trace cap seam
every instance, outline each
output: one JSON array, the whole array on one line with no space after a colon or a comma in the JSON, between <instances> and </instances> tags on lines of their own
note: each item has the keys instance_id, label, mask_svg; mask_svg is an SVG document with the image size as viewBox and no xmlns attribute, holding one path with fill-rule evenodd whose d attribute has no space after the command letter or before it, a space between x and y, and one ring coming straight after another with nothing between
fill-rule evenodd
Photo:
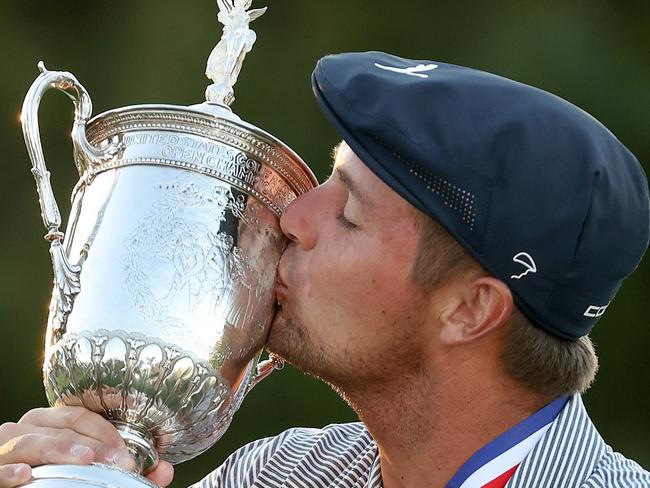
<instances>
[{"instance_id":1,"label":"cap seam","mask_svg":"<svg viewBox=\"0 0 650 488\"><path fill-rule=\"evenodd\" d=\"M567 283L569 271L572 269L578 254L579 245L582 236L585 231L586 221L590 212L592 207L594 187L594 174L590 180L589 203L581 220L581 226L580 231L575 241L574 250L573 255L566 268L562 279L556 282L553 291L549 293L544 302L540 307L540 313L546 312L549 303L559 290ZM570 335L576 340L581 336ZM590 330L597 321L596 319L591 325ZM556 331L557 327L553 324L552 328ZM596 174L600 177L600 168Z\"/></svg>"}]
</instances>

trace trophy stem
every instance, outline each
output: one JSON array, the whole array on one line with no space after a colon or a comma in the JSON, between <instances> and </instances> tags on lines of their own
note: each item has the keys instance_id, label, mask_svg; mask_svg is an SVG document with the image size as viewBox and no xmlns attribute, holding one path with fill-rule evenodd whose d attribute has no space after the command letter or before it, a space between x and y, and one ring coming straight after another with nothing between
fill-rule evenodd
<instances>
[{"instance_id":1,"label":"trophy stem","mask_svg":"<svg viewBox=\"0 0 650 488\"><path fill-rule=\"evenodd\" d=\"M112 421L118 432L125 442L127 448L135 459L136 466L135 471L140 474L145 475L154 469L158 463L159 457L154 445L154 440L148 431L143 427L130 423L119 421Z\"/></svg>"}]
</instances>

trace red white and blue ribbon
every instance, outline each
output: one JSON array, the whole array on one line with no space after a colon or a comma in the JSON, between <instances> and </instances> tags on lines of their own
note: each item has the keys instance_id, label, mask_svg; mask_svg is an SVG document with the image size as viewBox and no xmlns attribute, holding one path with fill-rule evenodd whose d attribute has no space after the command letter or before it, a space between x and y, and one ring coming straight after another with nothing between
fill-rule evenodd
<instances>
[{"instance_id":1,"label":"red white and blue ribbon","mask_svg":"<svg viewBox=\"0 0 650 488\"><path fill-rule=\"evenodd\" d=\"M553 421L562 410L569 397L562 396L491 441L479 450L461 467L447 484L445 488L504 488L520 464L550 427Z\"/></svg>"}]
</instances>

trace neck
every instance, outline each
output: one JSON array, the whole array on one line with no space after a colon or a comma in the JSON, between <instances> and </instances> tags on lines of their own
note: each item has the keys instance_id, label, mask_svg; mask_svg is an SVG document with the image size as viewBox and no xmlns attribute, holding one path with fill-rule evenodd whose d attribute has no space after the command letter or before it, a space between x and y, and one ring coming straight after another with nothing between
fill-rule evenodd
<instances>
[{"instance_id":1,"label":"neck","mask_svg":"<svg viewBox=\"0 0 650 488\"><path fill-rule=\"evenodd\" d=\"M347 398L378 444L384 488L445 486L454 474L471 455L490 441L543 407L550 399L540 397L503 378L470 368L468 372L461 367L441 381L435 380L425 374L414 375L408 378L401 377L391 383L372 385L346 393Z\"/></svg>"}]
</instances>

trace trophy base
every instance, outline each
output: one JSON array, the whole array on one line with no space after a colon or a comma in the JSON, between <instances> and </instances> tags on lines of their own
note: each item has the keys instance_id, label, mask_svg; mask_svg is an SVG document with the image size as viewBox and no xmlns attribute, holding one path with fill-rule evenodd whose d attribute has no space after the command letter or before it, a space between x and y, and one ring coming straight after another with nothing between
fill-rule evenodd
<instances>
[{"instance_id":1,"label":"trophy base","mask_svg":"<svg viewBox=\"0 0 650 488\"><path fill-rule=\"evenodd\" d=\"M72 487L79 488L159 488L155 484L140 475L112 466L101 464L94 464L85 466L75 465L47 465L34 468L32 472L32 480L23 486L34 488L68 488Z\"/></svg>"}]
</instances>

